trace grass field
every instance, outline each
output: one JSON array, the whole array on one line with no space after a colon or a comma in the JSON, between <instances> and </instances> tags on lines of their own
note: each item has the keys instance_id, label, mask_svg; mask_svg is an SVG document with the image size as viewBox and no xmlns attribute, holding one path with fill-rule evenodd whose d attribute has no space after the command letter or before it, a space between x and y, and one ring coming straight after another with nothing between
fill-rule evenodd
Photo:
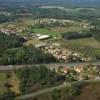
<instances>
[{"instance_id":1,"label":"grass field","mask_svg":"<svg viewBox=\"0 0 100 100\"><path fill-rule=\"evenodd\" d=\"M80 52L87 54L91 56L100 56L100 43L93 38L85 38L83 39L79 39L67 40L63 40L61 44L63 45L61 46L63 46L70 49Z\"/></svg>"},{"instance_id":2,"label":"grass field","mask_svg":"<svg viewBox=\"0 0 100 100\"><path fill-rule=\"evenodd\" d=\"M33 32L37 33L44 34L52 36L56 36L56 35L60 33L58 32L57 32L44 28L37 28L33 29Z\"/></svg>"},{"instance_id":3,"label":"grass field","mask_svg":"<svg viewBox=\"0 0 100 100\"><path fill-rule=\"evenodd\" d=\"M6 83L7 79L6 78L6 74L1 72L0 73L0 95L1 95L6 92L6 88L4 87L4 83Z\"/></svg>"}]
</instances>

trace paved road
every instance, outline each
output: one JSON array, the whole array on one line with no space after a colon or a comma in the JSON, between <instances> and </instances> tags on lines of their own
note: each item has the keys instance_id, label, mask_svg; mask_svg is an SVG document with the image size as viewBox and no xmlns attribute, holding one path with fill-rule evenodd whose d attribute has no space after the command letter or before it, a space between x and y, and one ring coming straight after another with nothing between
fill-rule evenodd
<instances>
[{"instance_id":1,"label":"paved road","mask_svg":"<svg viewBox=\"0 0 100 100\"><path fill-rule=\"evenodd\" d=\"M28 99L33 97L38 96L45 93L52 92L52 91L61 89L67 87L71 87L71 84L73 83L70 83L64 82L63 84L50 88L43 89L36 92L24 95L17 97L16 100L23 100ZM100 79L93 79L91 80L85 80L84 82L90 83L93 82L100 82ZM77 82L79 82L78 80ZM72 82L74 83L76 82Z\"/></svg>"},{"instance_id":2,"label":"paved road","mask_svg":"<svg viewBox=\"0 0 100 100\"><path fill-rule=\"evenodd\" d=\"M27 65L11 65L13 66L9 65L1 65L0 67L0 71L6 71L11 70L15 68L16 70L22 68L27 67L38 66L43 65L47 66L47 67L52 69L57 68L62 66L67 67L72 67L80 65L83 66L90 64L96 65L100 65L100 61L96 61L98 62L86 62L80 63L82 62L78 63L55 63L45 64L41 64Z\"/></svg>"}]
</instances>

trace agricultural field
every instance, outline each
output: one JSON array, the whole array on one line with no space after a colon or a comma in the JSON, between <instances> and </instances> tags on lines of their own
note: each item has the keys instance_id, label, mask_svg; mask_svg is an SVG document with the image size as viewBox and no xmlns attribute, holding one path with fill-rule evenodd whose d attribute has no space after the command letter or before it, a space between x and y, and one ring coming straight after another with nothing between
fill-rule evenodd
<instances>
[{"instance_id":1,"label":"agricultural field","mask_svg":"<svg viewBox=\"0 0 100 100\"><path fill-rule=\"evenodd\" d=\"M6 86L6 84L9 84L10 85L9 89L11 90L12 92L15 92L15 94L19 94L21 92L19 91L19 81L17 77L16 74L13 73L9 73L9 75L10 75L9 77L7 76L8 75L8 72L0 72L0 95L2 95L8 91L8 87ZM10 77L10 76L12 76Z\"/></svg>"},{"instance_id":2,"label":"agricultural field","mask_svg":"<svg viewBox=\"0 0 100 100\"><path fill-rule=\"evenodd\" d=\"M96 83L92 83L87 85L81 90L81 94L79 96L75 97L75 99L74 100L100 100L100 82L94 82ZM83 98L84 98L85 99L83 99Z\"/></svg>"},{"instance_id":3,"label":"agricultural field","mask_svg":"<svg viewBox=\"0 0 100 100\"><path fill-rule=\"evenodd\" d=\"M84 53L91 56L91 55L94 56L100 56L100 43L96 40L93 38L84 38L82 39L77 39L67 40L63 40L61 43L62 46L66 48L67 48L80 52Z\"/></svg>"}]
</instances>

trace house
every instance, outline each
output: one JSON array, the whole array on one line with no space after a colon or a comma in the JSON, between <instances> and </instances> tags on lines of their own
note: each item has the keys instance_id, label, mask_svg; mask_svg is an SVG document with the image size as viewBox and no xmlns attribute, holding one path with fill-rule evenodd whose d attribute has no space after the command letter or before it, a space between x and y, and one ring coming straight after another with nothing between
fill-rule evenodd
<instances>
[{"instance_id":1,"label":"house","mask_svg":"<svg viewBox=\"0 0 100 100\"><path fill-rule=\"evenodd\" d=\"M69 68L67 67L62 67L62 66L55 71L58 73L63 74L67 74L69 70Z\"/></svg>"},{"instance_id":2,"label":"house","mask_svg":"<svg viewBox=\"0 0 100 100\"><path fill-rule=\"evenodd\" d=\"M83 66L77 66L73 68L75 69L74 70L79 73L81 73L83 70Z\"/></svg>"}]
</instances>

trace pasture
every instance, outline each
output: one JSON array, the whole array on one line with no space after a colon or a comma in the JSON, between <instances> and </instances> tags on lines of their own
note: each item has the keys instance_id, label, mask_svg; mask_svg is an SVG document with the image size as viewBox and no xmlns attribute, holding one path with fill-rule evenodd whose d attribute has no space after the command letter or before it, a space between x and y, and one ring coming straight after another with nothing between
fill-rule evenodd
<instances>
[{"instance_id":1,"label":"pasture","mask_svg":"<svg viewBox=\"0 0 100 100\"><path fill-rule=\"evenodd\" d=\"M85 38L81 39L77 39L67 40L63 40L61 43L61 44L63 47L71 49L76 51L81 52L87 55L95 57L96 56L100 56L100 43L93 38Z\"/></svg>"}]
</instances>

